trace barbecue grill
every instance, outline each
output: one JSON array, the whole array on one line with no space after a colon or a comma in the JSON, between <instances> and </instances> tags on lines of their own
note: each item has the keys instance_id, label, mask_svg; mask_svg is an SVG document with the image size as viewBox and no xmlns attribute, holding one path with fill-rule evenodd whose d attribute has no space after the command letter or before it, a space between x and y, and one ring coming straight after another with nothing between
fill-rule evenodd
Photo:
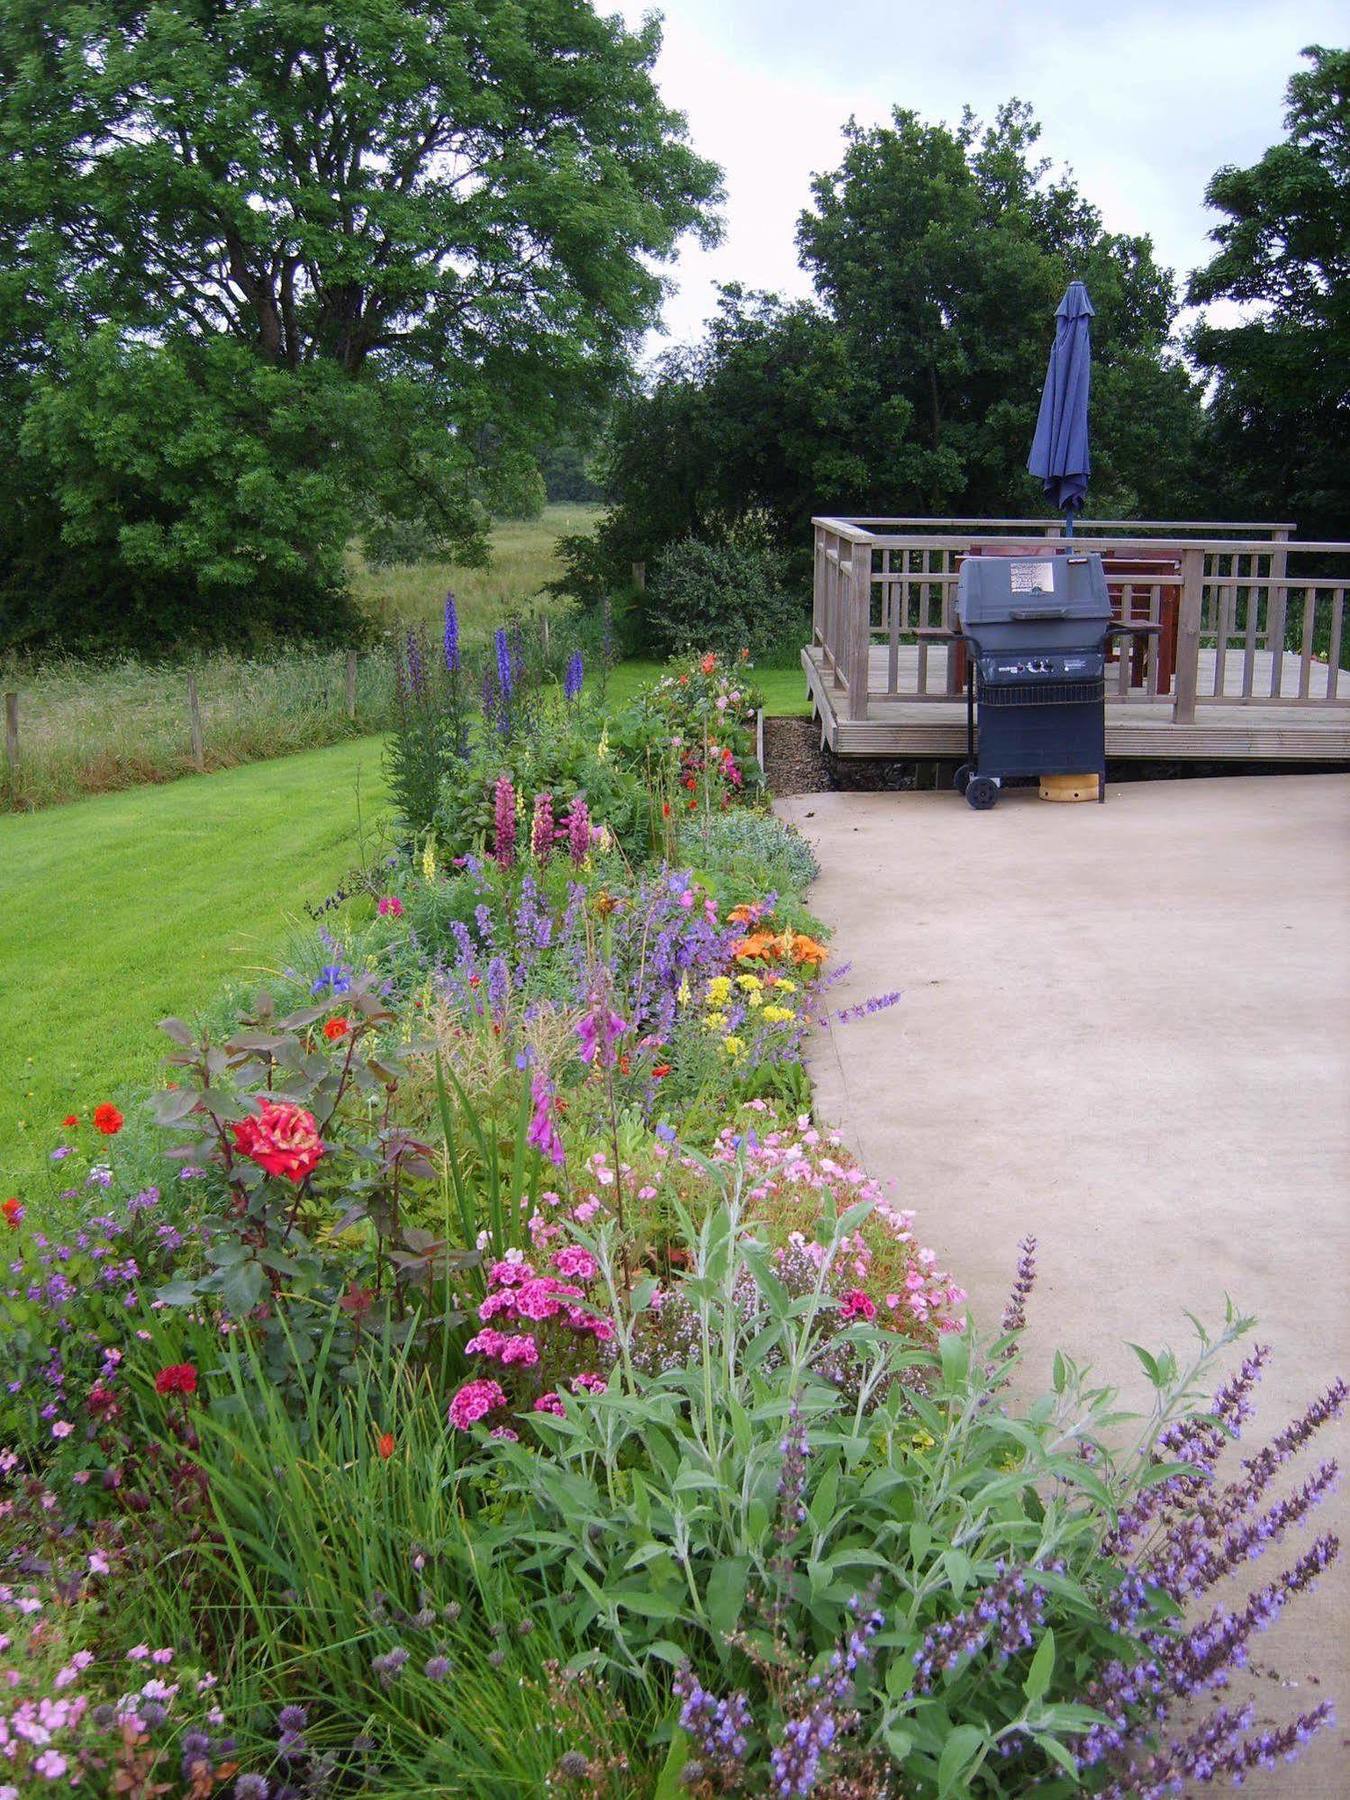
<instances>
[{"instance_id":1,"label":"barbecue grill","mask_svg":"<svg viewBox=\"0 0 1350 1800\"><path fill-rule=\"evenodd\" d=\"M993 807L1003 786L1036 781L1043 775L1097 774L1099 799L1105 799L1105 656L1111 636L1155 633L1159 627L1114 621L1100 554L1046 549L1030 554L965 557L958 576L957 613L967 646L967 761L956 771L955 786L977 811Z\"/></svg>"}]
</instances>

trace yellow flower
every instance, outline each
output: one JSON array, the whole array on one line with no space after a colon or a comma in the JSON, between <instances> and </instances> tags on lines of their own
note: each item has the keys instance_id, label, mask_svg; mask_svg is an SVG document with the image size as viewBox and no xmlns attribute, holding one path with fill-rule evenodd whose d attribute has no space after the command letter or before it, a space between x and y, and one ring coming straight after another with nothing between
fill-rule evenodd
<instances>
[{"instance_id":1,"label":"yellow flower","mask_svg":"<svg viewBox=\"0 0 1350 1800\"><path fill-rule=\"evenodd\" d=\"M680 1005L688 1005L691 997L690 983L686 972L682 977L677 993L677 1000Z\"/></svg>"},{"instance_id":2,"label":"yellow flower","mask_svg":"<svg viewBox=\"0 0 1350 1800\"><path fill-rule=\"evenodd\" d=\"M793 993L797 991L797 984L789 978L785 977L778 977L775 984L780 992L789 993Z\"/></svg>"},{"instance_id":3,"label":"yellow flower","mask_svg":"<svg viewBox=\"0 0 1350 1800\"><path fill-rule=\"evenodd\" d=\"M434 881L436 876L436 860L434 842L429 837L426 846L421 862L422 873L428 882Z\"/></svg>"},{"instance_id":4,"label":"yellow flower","mask_svg":"<svg viewBox=\"0 0 1350 1800\"><path fill-rule=\"evenodd\" d=\"M730 978L722 974L711 979L708 985L708 1000L713 1003L719 1005L725 1004L730 997L731 989Z\"/></svg>"},{"instance_id":5,"label":"yellow flower","mask_svg":"<svg viewBox=\"0 0 1350 1800\"><path fill-rule=\"evenodd\" d=\"M607 723L602 730L596 749L597 760L602 762L607 761L610 753L609 747Z\"/></svg>"},{"instance_id":6,"label":"yellow flower","mask_svg":"<svg viewBox=\"0 0 1350 1800\"><path fill-rule=\"evenodd\" d=\"M753 993L762 989L763 983L759 977L750 973L742 973L737 978L737 984L744 992Z\"/></svg>"},{"instance_id":7,"label":"yellow flower","mask_svg":"<svg viewBox=\"0 0 1350 1800\"><path fill-rule=\"evenodd\" d=\"M748 997L748 1004L751 1009L763 1007L763 998L761 993L757 992L751 992Z\"/></svg>"},{"instance_id":8,"label":"yellow flower","mask_svg":"<svg viewBox=\"0 0 1350 1800\"><path fill-rule=\"evenodd\" d=\"M722 1011L711 1011L706 1015L705 1024L710 1031L717 1032L724 1030L728 1022L728 1015Z\"/></svg>"},{"instance_id":9,"label":"yellow flower","mask_svg":"<svg viewBox=\"0 0 1350 1800\"><path fill-rule=\"evenodd\" d=\"M731 1059L735 1060L744 1053L745 1047L743 1040L739 1037L734 1035L728 1035L723 1040L723 1048Z\"/></svg>"},{"instance_id":10,"label":"yellow flower","mask_svg":"<svg viewBox=\"0 0 1350 1800\"><path fill-rule=\"evenodd\" d=\"M936 1440L925 1430L919 1429L912 1434L910 1441L915 1448L924 1451L934 1448Z\"/></svg>"},{"instance_id":11,"label":"yellow flower","mask_svg":"<svg viewBox=\"0 0 1350 1800\"><path fill-rule=\"evenodd\" d=\"M791 1008L775 1005L768 1005L763 1008L763 1017L766 1023L785 1023L793 1020L796 1016Z\"/></svg>"}]
</instances>

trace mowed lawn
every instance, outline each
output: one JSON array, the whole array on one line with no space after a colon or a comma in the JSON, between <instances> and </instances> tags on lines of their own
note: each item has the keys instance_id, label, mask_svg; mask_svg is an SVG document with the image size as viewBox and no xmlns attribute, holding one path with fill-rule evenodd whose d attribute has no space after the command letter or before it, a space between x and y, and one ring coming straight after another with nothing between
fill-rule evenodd
<instances>
[{"instance_id":1,"label":"mowed lawn","mask_svg":"<svg viewBox=\"0 0 1350 1800\"><path fill-rule=\"evenodd\" d=\"M292 921L330 892L344 874L379 844L384 806L380 738L372 737L222 772L90 799L28 815L0 815L0 1196L22 1191L43 1169L66 1113L87 1111L121 1089L149 1082L170 1042L154 1027L159 1018L209 1001L228 975L273 967Z\"/></svg>"}]
</instances>

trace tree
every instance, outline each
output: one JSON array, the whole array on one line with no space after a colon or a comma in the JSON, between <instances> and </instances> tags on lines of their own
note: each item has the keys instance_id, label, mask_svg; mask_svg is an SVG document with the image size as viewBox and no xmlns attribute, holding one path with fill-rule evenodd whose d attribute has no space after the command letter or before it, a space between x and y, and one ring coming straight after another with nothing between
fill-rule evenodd
<instances>
[{"instance_id":1,"label":"tree","mask_svg":"<svg viewBox=\"0 0 1350 1800\"><path fill-rule=\"evenodd\" d=\"M1215 485L1245 516L1294 520L1309 539L1350 537L1350 154L1350 52L1314 46L1304 52L1310 66L1293 75L1287 90L1287 136L1250 168L1221 167L1207 187L1206 202L1225 216L1210 235L1218 248L1210 263L1191 277L1189 297L1197 305L1224 299L1243 303L1249 316L1232 326L1203 321L1189 334L1189 353L1215 379L1206 439Z\"/></svg>"},{"instance_id":2,"label":"tree","mask_svg":"<svg viewBox=\"0 0 1350 1800\"><path fill-rule=\"evenodd\" d=\"M1200 410L1197 387L1168 347L1176 305L1171 276L1156 265L1148 239L1111 235L1068 177L1055 180L1032 152L1039 130L1026 107L1013 101L984 129L968 113L956 132L897 110L889 126L865 131L850 123L841 165L813 182L814 205L799 220L798 252L815 279L818 302L794 304L728 287L702 345L666 357L645 392L618 410L605 485L616 503L593 546L571 549L578 582L653 557L661 545L688 534L717 539L756 523L774 541L809 555L807 523L812 513L1002 515L1045 511L1040 487L1026 472L1057 302L1073 275L1085 279L1094 301L1093 511L1176 515L1190 502Z\"/></svg>"},{"instance_id":3,"label":"tree","mask_svg":"<svg viewBox=\"0 0 1350 1800\"><path fill-rule=\"evenodd\" d=\"M54 9L43 0L0 0L0 231L7 269L0 290L0 402L11 416L66 383L88 395L99 383L83 363L91 337L106 332L144 374L143 346L160 356L167 385L195 381L204 409L221 401L211 346L233 345L289 385L287 405L317 406L298 469L354 473L347 525L364 506L426 520L444 549L479 552L497 483L521 491L521 460L611 387L662 298L659 265L686 230L711 238L719 174L688 147L683 119L664 106L650 76L660 37L654 21L633 32L581 0L178 0L99 0ZM87 455L72 467L30 468L25 491L56 490L65 519ZM24 434L31 458L60 454L69 439L44 429ZM336 399L325 371L368 391L361 403ZM376 434L364 447L341 435L355 429ZM86 492L115 485L106 466ZM311 553L332 560L332 539Z\"/></svg>"}]
</instances>

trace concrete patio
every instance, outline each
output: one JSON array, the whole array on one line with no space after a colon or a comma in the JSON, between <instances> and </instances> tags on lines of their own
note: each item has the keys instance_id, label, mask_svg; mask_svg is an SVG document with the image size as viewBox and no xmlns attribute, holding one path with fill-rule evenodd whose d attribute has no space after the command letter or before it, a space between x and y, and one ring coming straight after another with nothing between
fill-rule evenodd
<instances>
[{"instance_id":1,"label":"concrete patio","mask_svg":"<svg viewBox=\"0 0 1350 1800\"><path fill-rule=\"evenodd\" d=\"M835 1008L899 987L900 1005L819 1037L810 1064L822 1116L836 1122L969 1290L979 1319L997 1324L1024 1233L1040 1238L1040 1277L1030 1313L1027 1362L1039 1381L1059 1345L1143 1402L1148 1389L1124 1340L1188 1349L1184 1308L1221 1323L1225 1292L1260 1321L1252 1340L1273 1344L1249 1441L1272 1435L1350 1363L1350 777L1319 775L1114 785L1106 805L1054 806L1020 791L978 816L951 794L818 794L778 803L816 846L823 872L810 897L852 973L832 993ZM1337 1530L1348 1547L1335 1571L1254 1646L1258 1713L1283 1720L1331 1696L1341 1719L1297 1765L1249 1778L1245 1794L1335 1800L1350 1792L1350 1578L1350 1511L1343 1488L1316 1511L1313 1531ZM1307 1546L1298 1531L1251 1569L1248 1588L1272 1579ZM1344 1423L1321 1434L1299 1477L1347 1449Z\"/></svg>"}]
</instances>

